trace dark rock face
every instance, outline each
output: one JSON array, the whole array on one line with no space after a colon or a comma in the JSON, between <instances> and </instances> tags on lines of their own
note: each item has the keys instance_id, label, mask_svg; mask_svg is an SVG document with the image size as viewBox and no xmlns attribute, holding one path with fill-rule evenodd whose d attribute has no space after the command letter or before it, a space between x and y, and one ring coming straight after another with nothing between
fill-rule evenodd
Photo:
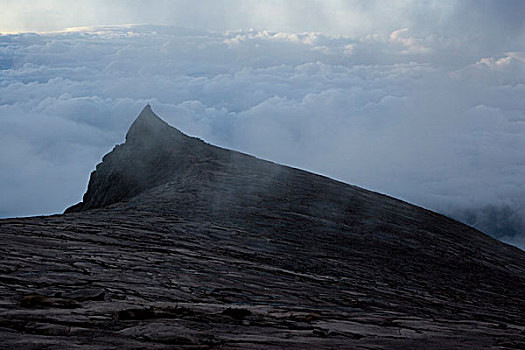
<instances>
[{"instance_id":1,"label":"dark rock face","mask_svg":"<svg viewBox=\"0 0 525 350\"><path fill-rule=\"evenodd\" d=\"M0 296L0 338L5 348L91 349L100 348L206 349L353 348L361 349L452 348L525 348L525 253L455 221L395 199L319 176L206 144L166 125L147 106L130 128L125 143L114 148L93 171L84 201L57 216L0 220Z\"/></svg>"}]
</instances>

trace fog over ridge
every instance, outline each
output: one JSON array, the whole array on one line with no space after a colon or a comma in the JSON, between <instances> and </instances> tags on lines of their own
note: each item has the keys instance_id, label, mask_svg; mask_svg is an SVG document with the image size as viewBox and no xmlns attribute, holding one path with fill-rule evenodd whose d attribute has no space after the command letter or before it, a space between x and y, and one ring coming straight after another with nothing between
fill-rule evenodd
<instances>
[{"instance_id":1,"label":"fog over ridge","mask_svg":"<svg viewBox=\"0 0 525 350\"><path fill-rule=\"evenodd\" d=\"M455 217L519 246L525 247L525 100L525 49L521 43L484 49L466 39L417 33L407 26L388 33L358 37L334 36L313 32L279 32L255 29L222 32L153 25L96 27L44 34L0 35L0 169L0 216L5 217L59 212L80 199L85 190L89 173L114 144L122 142L125 132L142 107L149 102L157 113L171 125L214 144L235 149L277 162L302 168L385 193Z\"/></svg>"}]
</instances>

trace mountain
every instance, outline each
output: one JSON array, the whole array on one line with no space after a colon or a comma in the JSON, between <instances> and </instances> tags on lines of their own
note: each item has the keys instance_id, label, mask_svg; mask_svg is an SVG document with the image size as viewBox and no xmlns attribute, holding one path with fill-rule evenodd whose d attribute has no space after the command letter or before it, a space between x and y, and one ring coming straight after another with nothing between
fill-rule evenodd
<instances>
[{"instance_id":1,"label":"mountain","mask_svg":"<svg viewBox=\"0 0 525 350\"><path fill-rule=\"evenodd\" d=\"M92 349L100 348L203 349L357 348L362 349L525 348L525 253L461 223L402 201L304 171L210 145L188 136L165 123L147 106L132 124L123 143L106 155L92 174L82 202L67 209L64 215L0 220L0 289L0 337L5 348Z\"/></svg>"}]
</instances>

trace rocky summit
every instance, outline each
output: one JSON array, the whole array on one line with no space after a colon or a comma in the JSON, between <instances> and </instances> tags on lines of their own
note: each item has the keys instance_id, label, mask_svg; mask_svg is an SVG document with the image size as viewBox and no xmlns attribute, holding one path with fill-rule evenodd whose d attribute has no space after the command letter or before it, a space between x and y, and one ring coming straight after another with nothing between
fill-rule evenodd
<instances>
[{"instance_id":1,"label":"rocky summit","mask_svg":"<svg viewBox=\"0 0 525 350\"><path fill-rule=\"evenodd\" d=\"M114 147L92 174L83 201L61 215L0 220L0 349L327 349L482 349L525 348L525 253L458 222L402 201L314 174L214 146L188 136L165 123L147 106L128 130L125 143Z\"/></svg>"}]
</instances>

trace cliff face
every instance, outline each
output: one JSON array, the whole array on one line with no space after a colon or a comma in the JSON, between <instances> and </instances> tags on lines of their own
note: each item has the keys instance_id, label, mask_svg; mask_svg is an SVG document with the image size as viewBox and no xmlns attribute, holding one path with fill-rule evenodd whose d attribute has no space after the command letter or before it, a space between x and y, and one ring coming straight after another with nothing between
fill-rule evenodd
<instances>
[{"instance_id":1,"label":"cliff face","mask_svg":"<svg viewBox=\"0 0 525 350\"><path fill-rule=\"evenodd\" d=\"M450 219L396 199L323 177L210 145L187 136L163 122L147 106L132 125L123 144L115 147L94 170L82 202L68 209L63 216L0 220L1 270L0 336L9 347L30 348L36 344L54 348L75 346L79 348L294 348L440 348L525 347L525 297L525 253Z\"/></svg>"}]
</instances>

